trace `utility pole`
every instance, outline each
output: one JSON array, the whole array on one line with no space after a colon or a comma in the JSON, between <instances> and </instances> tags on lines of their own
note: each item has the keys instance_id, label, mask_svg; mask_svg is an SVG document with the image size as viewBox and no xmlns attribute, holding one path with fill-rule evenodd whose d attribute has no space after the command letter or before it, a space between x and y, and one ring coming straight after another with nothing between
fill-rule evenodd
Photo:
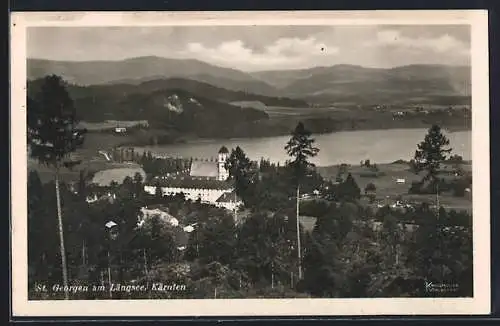
<instances>
[{"instance_id":1,"label":"utility pole","mask_svg":"<svg viewBox=\"0 0 500 326\"><path fill-rule=\"evenodd\" d=\"M112 248L111 241L114 240L114 239L116 235L112 234L112 228L118 224L114 223L116 222L110 221L105 224L105 226L107 230L107 235L108 249L107 253L108 263L108 277L109 293L109 297L112 298L112 294L111 263L111 257L110 252Z\"/></svg>"},{"instance_id":2,"label":"utility pole","mask_svg":"<svg viewBox=\"0 0 500 326\"><path fill-rule=\"evenodd\" d=\"M85 244L85 239L83 239L82 242L82 265L86 266L86 259Z\"/></svg>"},{"instance_id":3,"label":"utility pole","mask_svg":"<svg viewBox=\"0 0 500 326\"><path fill-rule=\"evenodd\" d=\"M109 297L112 298L112 292L111 269L111 262L110 255L110 251L108 248L108 279L109 293Z\"/></svg>"},{"instance_id":4,"label":"utility pole","mask_svg":"<svg viewBox=\"0 0 500 326\"><path fill-rule=\"evenodd\" d=\"M274 262L272 262L271 265L271 288L274 288Z\"/></svg>"},{"instance_id":5,"label":"utility pole","mask_svg":"<svg viewBox=\"0 0 500 326\"><path fill-rule=\"evenodd\" d=\"M62 215L61 204L60 192L59 179L59 165L56 168L55 178L56 196L57 207L58 223L60 242L60 249L62 270L63 278L64 292L64 296L67 301L69 299L68 276L66 257L63 229Z\"/></svg>"},{"instance_id":6,"label":"utility pole","mask_svg":"<svg viewBox=\"0 0 500 326\"><path fill-rule=\"evenodd\" d=\"M143 248L144 267L144 271L146 279L148 292L148 298L151 299L151 295L150 282L148 270L148 263L147 259L146 250L147 249Z\"/></svg>"},{"instance_id":7,"label":"utility pole","mask_svg":"<svg viewBox=\"0 0 500 326\"><path fill-rule=\"evenodd\" d=\"M299 204L300 196L299 198L300 192L300 185L297 185L297 189L296 214L296 219L297 239L298 260L298 280L302 280L302 271L301 252L300 229L299 212Z\"/></svg>"},{"instance_id":8,"label":"utility pole","mask_svg":"<svg viewBox=\"0 0 500 326\"><path fill-rule=\"evenodd\" d=\"M148 265L147 260L146 251L147 250L143 249L144 266L144 268L145 276L148 277L148 272L147 263Z\"/></svg>"},{"instance_id":9,"label":"utility pole","mask_svg":"<svg viewBox=\"0 0 500 326\"><path fill-rule=\"evenodd\" d=\"M436 201L437 217L439 221L440 215L439 217L440 213L440 209L439 194L439 182L436 186Z\"/></svg>"}]
</instances>

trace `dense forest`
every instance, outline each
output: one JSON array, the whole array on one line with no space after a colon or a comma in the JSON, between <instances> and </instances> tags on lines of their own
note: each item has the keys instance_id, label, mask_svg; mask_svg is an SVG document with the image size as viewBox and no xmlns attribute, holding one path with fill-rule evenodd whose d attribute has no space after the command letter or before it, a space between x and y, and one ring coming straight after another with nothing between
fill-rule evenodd
<instances>
[{"instance_id":1,"label":"dense forest","mask_svg":"<svg viewBox=\"0 0 500 326\"><path fill-rule=\"evenodd\" d=\"M88 121L101 121L105 119L141 120L138 116L142 114L148 114L148 107L137 106L136 99L163 94L181 93L202 103L209 108L223 107L228 109L230 102L247 101L257 101L269 106L286 107L308 107L308 103L302 100L258 95L242 91L232 91L201 82L187 79L173 78L171 79L160 79L147 81L136 84L116 83L118 84L81 86L72 84L67 85L68 91L80 109L81 119ZM28 93L37 93L42 79L28 80ZM124 105L134 106L135 111L128 112L120 108ZM234 107L235 111L239 111L238 107Z\"/></svg>"}]
</instances>

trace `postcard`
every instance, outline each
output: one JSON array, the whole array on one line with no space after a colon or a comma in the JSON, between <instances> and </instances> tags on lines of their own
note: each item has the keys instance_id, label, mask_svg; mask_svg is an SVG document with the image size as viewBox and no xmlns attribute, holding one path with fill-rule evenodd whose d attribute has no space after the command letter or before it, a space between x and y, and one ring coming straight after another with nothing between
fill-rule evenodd
<instances>
[{"instance_id":1,"label":"postcard","mask_svg":"<svg viewBox=\"0 0 500 326\"><path fill-rule=\"evenodd\" d=\"M187 12L18 12L11 14L11 164L12 304L14 316L171 316L270 316L441 315L486 314L490 312L490 261L488 11L468 10L433 11Z\"/></svg>"}]
</instances>

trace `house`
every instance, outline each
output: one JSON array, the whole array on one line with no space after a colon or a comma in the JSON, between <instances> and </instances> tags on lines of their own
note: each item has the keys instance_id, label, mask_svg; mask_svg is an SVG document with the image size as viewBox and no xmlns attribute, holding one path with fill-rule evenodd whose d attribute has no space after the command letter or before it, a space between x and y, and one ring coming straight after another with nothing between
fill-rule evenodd
<instances>
[{"instance_id":1,"label":"house","mask_svg":"<svg viewBox=\"0 0 500 326\"><path fill-rule=\"evenodd\" d=\"M108 193L100 194L95 193L87 196L86 198L86 202L90 204L100 201L106 200L110 202L110 203L114 202L115 199L116 201L116 194L115 194L111 192L106 192Z\"/></svg>"},{"instance_id":2,"label":"house","mask_svg":"<svg viewBox=\"0 0 500 326\"><path fill-rule=\"evenodd\" d=\"M230 192L223 193L216 201L214 206L226 208L227 210L234 211L238 209L242 202L241 201L234 191Z\"/></svg>"},{"instance_id":3,"label":"house","mask_svg":"<svg viewBox=\"0 0 500 326\"><path fill-rule=\"evenodd\" d=\"M126 133L127 129L124 127L117 127L114 129L115 133Z\"/></svg>"}]
</instances>

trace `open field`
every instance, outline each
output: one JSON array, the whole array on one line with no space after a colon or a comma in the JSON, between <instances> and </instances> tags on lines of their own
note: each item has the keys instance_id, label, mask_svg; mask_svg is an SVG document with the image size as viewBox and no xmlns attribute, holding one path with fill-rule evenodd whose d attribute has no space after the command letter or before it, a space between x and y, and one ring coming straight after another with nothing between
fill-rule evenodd
<instances>
[{"instance_id":1,"label":"open field","mask_svg":"<svg viewBox=\"0 0 500 326\"><path fill-rule=\"evenodd\" d=\"M94 176L92 182L97 184L101 186L109 186L112 182L116 182L119 184L123 183L124 179L128 176L129 177L134 178L135 174L137 173L141 174L143 180L146 180L146 175L143 169L136 165L132 165L129 167L122 167L103 170L97 172Z\"/></svg>"},{"instance_id":2,"label":"open field","mask_svg":"<svg viewBox=\"0 0 500 326\"><path fill-rule=\"evenodd\" d=\"M85 139L82 148L78 149L76 153L81 159L86 160L93 160L99 157L98 150L107 150L113 148L113 147L122 145L132 141L133 137L126 135L102 132L89 132L85 135Z\"/></svg>"},{"instance_id":3,"label":"open field","mask_svg":"<svg viewBox=\"0 0 500 326\"><path fill-rule=\"evenodd\" d=\"M434 206L436 199L436 195L425 195L407 194L412 182L421 180L421 176L414 174L405 163L397 163L393 164L383 164L377 165L379 170L378 173L371 173L369 168L351 165L346 168L346 173L351 173L364 195L364 190L368 183L373 183L376 187L376 202L383 205L393 203L398 199L410 202L427 202ZM452 194L444 193L439 196L440 205L448 209L465 210L470 211L472 208L472 199L465 197L454 197ZM328 167L317 167L318 172L324 177L334 181L341 167L339 166L330 166ZM462 168L465 172L470 173L472 167L470 163L463 163ZM398 183L396 179L404 179L404 183Z\"/></svg>"},{"instance_id":4,"label":"open field","mask_svg":"<svg viewBox=\"0 0 500 326\"><path fill-rule=\"evenodd\" d=\"M107 162L103 155L99 154L100 150L106 151L114 147L124 146L128 144L132 144L137 139L137 135L123 134L117 134L109 132L97 132L89 131L85 136L84 145L71 155L75 160L81 160L81 163L71 170L64 168L60 171L61 179L66 182L70 182L78 180L80 171L87 173L93 174L99 171L111 169L130 168L137 168L138 164L127 163ZM53 169L39 164L30 158L28 161L28 170L37 170L43 182L48 182L54 179Z\"/></svg>"},{"instance_id":5,"label":"open field","mask_svg":"<svg viewBox=\"0 0 500 326\"><path fill-rule=\"evenodd\" d=\"M351 130L368 130L414 128L427 128L433 124L439 124L444 128L457 131L471 129L470 115L464 110L464 106L453 106L417 105L365 106L350 104L344 104L325 106L303 107L285 107L267 106L260 102L247 101L232 103L244 107L249 107L266 112L270 120L259 121L254 127L255 131L251 137L255 137L261 134L266 136L288 134L290 129L299 121L303 121L308 128L314 133L320 133Z\"/></svg>"},{"instance_id":6,"label":"open field","mask_svg":"<svg viewBox=\"0 0 500 326\"><path fill-rule=\"evenodd\" d=\"M330 107L312 108L294 108L272 107L268 107L264 110L271 118L290 117L302 117L309 118L325 116L328 117L337 117L339 118L344 117L346 118L354 116L350 110L341 108Z\"/></svg>"},{"instance_id":7,"label":"open field","mask_svg":"<svg viewBox=\"0 0 500 326\"><path fill-rule=\"evenodd\" d=\"M268 114L270 118L303 117L307 117L330 116L336 113L343 116L348 115L351 109L346 109L327 106L323 107L287 107L267 106L261 102L255 101L240 101L236 102L231 102L231 104L243 107L248 107L264 111Z\"/></svg>"},{"instance_id":8,"label":"open field","mask_svg":"<svg viewBox=\"0 0 500 326\"><path fill-rule=\"evenodd\" d=\"M303 215L299 216L299 220L305 231L310 232L313 230L316 223L317 218L316 217L308 216L301 216Z\"/></svg>"},{"instance_id":9,"label":"open field","mask_svg":"<svg viewBox=\"0 0 500 326\"><path fill-rule=\"evenodd\" d=\"M81 163L76 166L72 169L63 168L60 170L61 180L65 182L70 182L77 181L81 170L88 174L93 174L96 172L109 169L137 167L136 165L128 163L124 163L108 162L102 155L97 152L100 150L106 150L114 146L118 146L127 140L127 136L117 135L105 133L97 133L89 132L85 137L84 146L72 154L72 158L76 160L81 160ZM48 182L54 180L54 171L52 168L39 164L34 160L30 158L28 160L28 171L32 170L36 170L39 174L42 182Z\"/></svg>"},{"instance_id":10,"label":"open field","mask_svg":"<svg viewBox=\"0 0 500 326\"><path fill-rule=\"evenodd\" d=\"M127 128L137 126L148 126L148 120L139 120L129 121L119 120L121 121L113 120L107 120L103 122L89 122L83 121L79 123L79 127L85 128L90 131L96 131L109 130L113 129L117 127L125 127Z\"/></svg>"},{"instance_id":11,"label":"open field","mask_svg":"<svg viewBox=\"0 0 500 326\"><path fill-rule=\"evenodd\" d=\"M95 160L91 161L84 161L71 170L63 167L60 171L61 180L65 182L74 182L79 179L80 171L84 171L85 174L93 174L100 171L112 169L134 169L139 167L135 164L123 163L108 162L104 160ZM34 161L30 160L28 163L28 171L35 170L37 171L39 175L42 182L46 183L54 180L54 169L43 165L41 165Z\"/></svg>"}]
</instances>

